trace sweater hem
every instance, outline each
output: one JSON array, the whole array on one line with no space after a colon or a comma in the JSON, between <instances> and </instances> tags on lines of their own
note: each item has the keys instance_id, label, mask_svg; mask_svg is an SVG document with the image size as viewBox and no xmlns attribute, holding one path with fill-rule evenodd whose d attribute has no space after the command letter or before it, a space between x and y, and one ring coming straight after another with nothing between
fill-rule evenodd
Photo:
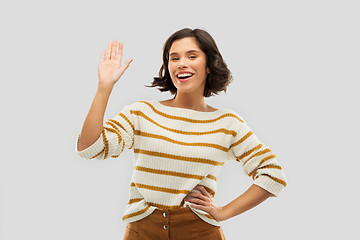
<instances>
[{"instance_id":1,"label":"sweater hem","mask_svg":"<svg viewBox=\"0 0 360 240\"><path fill-rule=\"evenodd\" d=\"M151 214L156 208L157 207L150 206L150 208L144 213L140 215L135 216L130 218L124 219L122 220L126 223L129 223L138 221L143 219L144 218L145 218Z\"/></svg>"}]
</instances>

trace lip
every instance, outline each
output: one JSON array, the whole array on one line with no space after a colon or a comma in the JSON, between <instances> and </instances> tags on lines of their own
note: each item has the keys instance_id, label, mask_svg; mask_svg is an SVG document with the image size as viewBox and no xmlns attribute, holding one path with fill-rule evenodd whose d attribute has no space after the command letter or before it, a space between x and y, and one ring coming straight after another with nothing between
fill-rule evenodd
<instances>
[{"instance_id":1,"label":"lip","mask_svg":"<svg viewBox=\"0 0 360 240\"><path fill-rule=\"evenodd\" d=\"M194 73L187 71L183 71L181 72L180 72L177 74L176 75L177 80L181 82L185 82L191 79L194 75ZM192 74L192 76L188 78L184 79L181 79L177 77L179 74L185 74L183 73L188 73Z\"/></svg>"},{"instance_id":2,"label":"lip","mask_svg":"<svg viewBox=\"0 0 360 240\"><path fill-rule=\"evenodd\" d=\"M177 77L176 77L178 81L183 82L189 81L191 79L193 79L191 78L195 75L192 75L192 76L185 79L181 79Z\"/></svg>"}]
</instances>

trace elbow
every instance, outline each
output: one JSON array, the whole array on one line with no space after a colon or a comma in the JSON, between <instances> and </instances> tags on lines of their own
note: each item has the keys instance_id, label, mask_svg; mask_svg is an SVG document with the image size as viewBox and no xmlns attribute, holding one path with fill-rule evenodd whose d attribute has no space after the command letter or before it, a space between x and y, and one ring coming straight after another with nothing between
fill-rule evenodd
<instances>
[{"instance_id":1,"label":"elbow","mask_svg":"<svg viewBox=\"0 0 360 240\"><path fill-rule=\"evenodd\" d=\"M106 148L103 143L103 141L101 137L94 143L89 145L84 143L80 141L80 136L78 136L78 138L76 142L76 148L75 150L78 156L85 159L105 159L106 154L104 154L106 149L104 148Z\"/></svg>"}]
</instances>

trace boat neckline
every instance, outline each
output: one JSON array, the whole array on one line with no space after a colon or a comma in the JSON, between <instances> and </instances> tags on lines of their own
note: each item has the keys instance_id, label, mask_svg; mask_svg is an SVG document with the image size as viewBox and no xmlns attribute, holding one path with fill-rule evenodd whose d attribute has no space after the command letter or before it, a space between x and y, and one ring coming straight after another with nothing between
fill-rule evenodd
<instances>
[{"instance_id":1,"label":"boat neckline","mask_svg":"<svg viewBox=\"0 0 360 240\"><path fill-rule=\"evenodd\" d=\"M199 111L191 109L186 108L174 107L168 106L161 103L160 100L153 100L152 102L157 104L157 105L168 109L177 110L182 110L186 111L200 113L205 114L209 113L208 114L216 113L221 111L222 110L218 108L217 110L213 111Z\"/></svg>"}]
</instances>

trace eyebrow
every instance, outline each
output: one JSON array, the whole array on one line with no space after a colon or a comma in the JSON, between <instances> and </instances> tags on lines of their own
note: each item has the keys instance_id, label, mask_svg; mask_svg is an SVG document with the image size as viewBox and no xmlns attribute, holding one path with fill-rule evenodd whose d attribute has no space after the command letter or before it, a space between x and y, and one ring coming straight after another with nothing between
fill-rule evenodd
<instances>
[{"instance_id":1,"label":"eyebrow","mask_svg":"<svg viewBox=\"0 0 360 240\"><path fill-rule=\"evenodd\" d=\"M194 52L199 53L199 51L195 50L190 50L185 53L193 53ZM179 54L175 52L173 52L169 54L169 56Z\"/></svg>"}]
</instances>

